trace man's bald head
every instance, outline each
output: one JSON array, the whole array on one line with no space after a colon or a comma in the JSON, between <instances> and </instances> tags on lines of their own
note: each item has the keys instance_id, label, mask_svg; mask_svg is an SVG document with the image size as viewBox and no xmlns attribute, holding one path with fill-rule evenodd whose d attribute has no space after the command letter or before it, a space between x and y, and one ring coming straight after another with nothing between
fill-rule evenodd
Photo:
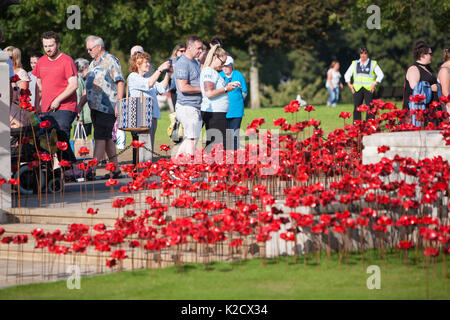
<instances>
[{"instance_id":1,"label":"man's bald head","mask_svg":"<svg viewBox=\"0 0 450 320\"><path fill-rule=\"evenodd\" d=\"M132 47L130 51L130 55L132 55L137 52L144 52L144 51L143 47L139 45L136 45Z\"/></svg>"}]
</instances>

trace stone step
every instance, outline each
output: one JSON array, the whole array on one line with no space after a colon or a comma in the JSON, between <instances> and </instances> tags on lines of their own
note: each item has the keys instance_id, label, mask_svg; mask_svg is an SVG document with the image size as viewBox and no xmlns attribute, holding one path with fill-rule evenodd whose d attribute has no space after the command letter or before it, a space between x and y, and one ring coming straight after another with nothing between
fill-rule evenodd
<instances>
[{"instance_id":1,"label":"stone step","mask_svg":"<svg viewBox=\"0 0 450 320\"><path fill-rule=\"evenodd\" d=\"M38 253L24 252L20 255L22 259L14 259L11 251L8 260L6 252L0 251L0 261L4 264L10 265L8 268L8 273L12 273L16 272L13 268L15 266L20 268L20 264L27 264L31 263L34 267L35 272L40 272L41 274L42 266L39 270L39 266L45 265L44 273L48 273L48 269L52 266L63 265L76 265L83 269L87 266L99 268L103 268L103 272L108 269L106 261L110 259L108 255L93 256L79 255L75 258L71 255L65 256L61 256L45 254L45 257ZM128 258L121 261L122 267L126 270L142 268L153 267L153 268L157 267L161 264L161 267L167 267L175 264L174 260L169 260L169 257L162 257L160 264L158 262L157 255L152 258L149 254L149 259L140 257ZM193 263L193 260L189 261L188 257L183 256L183 263ZM121 262L117 261L118 265ZM0 276L4 276L2 273Z\"/></svg>"},{"instance_id":2,"label":"stone step","mask_svg":"<svg viewBox=\"0 0 450 320\"><path fill-rule=\"evenodd\" d=\"M117 214L111 215L107 215L91 216L87 215L84 217L75 217L68 214L60 213L47 214L18 214L14 216L14 222L18 222L24 224L31 224L44 226L45 225L64 225L66 226L74 223L90 225L94 225L100 223L104 223L108 227L114 226L117 218Z\"/></svg>"},{"instance_id":3,"label":"stone step","mask_svg":"<svg viewBox=\"0 0 450 320\"><path fill-rule=\"evenodd\" d=\"M53 232L58 229L63 233L67 231L68 225L66 224L33 224L17 223L12 224L0 224L0 228L6 229L3 236L15 236L21 234L26 234L31 240L32 238L31 233L33 229L40 228L45 232Z\"/></svg>"},{"instance_id":4,"label":"stone step","mask_svg":"<svg viewBox=\"0 0 450 320\"><path fill-rule=\"evenodd\" d=\"M118 209L101 206L91 206L92 209L98 209L98 213L93 215L87 213L88 207L80 208L73 208L73 206L68 208L21 208L5 209L7 218L7 223L6 225L16 223L46 225L68 225L74 223L80 223L89 225L94 224L103 223L108 227L114 226L115 222L118 217L122 218L127 210L133 210L138 215L142 214L147 207L144 205L130 206L124 208ZM174 208L169 208L169 211L165 213L167 217L171 217L177 215L177 210ZM172 218L166 218L166 220L170 220Z\"/></svg>"},{"instance_id":5,"label":"stone step","mask_svg":"<svg viewBox=\"0 0 450 320\"><path fill-rule=\"evenodd\" d=\"M89 248L86 253L80 254L76 254L71 253L64 256L62 255L59 256L53 253L49 253L47 249L43 251L36 249L31 245L23 245L23 250L18 250L18 245L10 245L9 252L5 245L0 246L0 261L44 263L49 264L53 263L60 264L70 264L106 266L106 261L110 259L111 252L99 252ZM152 266L159 265L158 261L160 258L162 266L172 265L176 263L176 250L165 250L161 252L161 257L159 258L157 253L151 252L147 254L141 249L136 250L134 254L128 248L127 252L128 258L123 260L123 267L130 268L134 265L135 268L139 266L146 267L147 263ZM195 252L185 252L181 253L182 263L201 263L207 255L196 255ZM227 254L219 255L210 252L208 261L228 260L229 256ZM241 256L236 254L235 257Z\"/></svg>"}]
</instances>

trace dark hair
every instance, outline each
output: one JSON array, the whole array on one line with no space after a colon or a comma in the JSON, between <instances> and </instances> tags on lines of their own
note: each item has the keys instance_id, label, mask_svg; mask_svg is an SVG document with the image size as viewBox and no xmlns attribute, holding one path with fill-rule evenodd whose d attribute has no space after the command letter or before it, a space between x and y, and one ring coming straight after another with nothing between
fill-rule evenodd
<instances>
[{"instance_id":1,"label":"dark hair","mask_svg":"<svg viewBox=\"0 0 450 320\"><path fill-rule=\"evenodd\" d=\"M46 31L48 32L44 32L41 37L41 42L44 39L55 39L56 44L57 43L60 43L60 39L57 33L56 33L52 31Z\"/></svg>"},{"instance_id":2,"label":"dark hair","mask_svg":"<svg viewBox=\"0 0 450 320\"><path fill-rule=\"evenodd\" d=\"M213 37L210 41L210 43L212 46L218 44L222 47L223 45L221 39L217 38L218 37Z\"/></svg>"},{"instance_id":3,"label":"dark hair","mask_svg":"<svg viewBox=\"0 0 450 320\"><path fill-rule=\"evenodd\" d=\"M330 65L329 68L330 69L331 69L338 63L340 63L336 60L333 60Z\"/></svg>"},{"instance_id":4,"label":"dark hair","mask_svg":"<svg viewBox=\"0 0 450 320\"><path fill-rule=\"evenodd\" d=\"M197 41L203 42L202 41L200 37L199 39L199 37L195 35L192 35L188 37L186 43L186 48L187 48L191 45Z\"/></svg>"},{"instance_id":5,"label":"dark hair","mask_svg":"<svg viewBox=\"0 0 450 320\"><path fill-rule=\"evenodd\" d=\"M363 53L367 53L368 55L369 52L367 48L368 47L360 47L359 51L361 55L362 52Z\"/></svg>"},{"instance_id":6,"label":"dark hair","mask_svg":"<svg viewBox=\"0 0 450 320\"><path fill-rule=\"evenodd\" d=\"M30 58L35 57L39 58L43 56L42 52L38 51L35 51L31 53Z\"/></svg>"},{"instance_id":7,"label":"dark hair","mask_svg":"<svg viewBox=\"0 0 450 320\"><path fill-rule=\"evenodd\" d=\"M415 61L419 60L422 56L423 55L427 54L431 48L428 45L425 41L421 40L420 40L416 42L413 47L413 53L414 59Z\"/></svg>"}]
</instances>

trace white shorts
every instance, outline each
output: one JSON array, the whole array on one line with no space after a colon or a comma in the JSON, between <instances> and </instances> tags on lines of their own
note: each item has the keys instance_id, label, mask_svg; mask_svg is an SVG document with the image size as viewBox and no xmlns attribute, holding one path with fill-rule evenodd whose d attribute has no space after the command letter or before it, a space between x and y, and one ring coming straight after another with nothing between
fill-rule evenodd
<instances>
[{"instance_id":1,"label":"white shorts","mask_svg":"<svg viewBox=\"0 0 450 320\"><path fill-rule=\"evenodd\" d=\"M191 139L199 139L200 137L202 126L203 124L201 116L201 112L198 108L191 106L181 105L178 103L176 103L176 117L183 127L184 138Z\"/></svg>"}]
</instances>

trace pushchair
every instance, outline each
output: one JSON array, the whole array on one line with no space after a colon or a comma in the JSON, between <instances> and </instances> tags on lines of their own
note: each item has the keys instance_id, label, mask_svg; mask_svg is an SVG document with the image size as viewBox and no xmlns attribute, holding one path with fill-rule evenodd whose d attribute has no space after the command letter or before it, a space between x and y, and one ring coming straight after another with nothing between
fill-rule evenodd
<instances>
[{"instance_id":1,"label":"pushchair","mask_svg":"<svg viewBox=\"0 0 450 320\"><path fill-rule=\"evenodd\" d=\"M15 179L19 179L19 184L16 186L20 193L29 195L34 193L38 193L38 189L52 193L60 192L62 188L61 169L53 169L52 161L39 161L39 152L43 152L47 154L53 154L56 148L56 132L54 125L42 130L38 124L18 128L11 129L11 166L12 170L11 177ZM19 157L19 149L20 151L20 160Z\"/></svg>"}]
</instances>

